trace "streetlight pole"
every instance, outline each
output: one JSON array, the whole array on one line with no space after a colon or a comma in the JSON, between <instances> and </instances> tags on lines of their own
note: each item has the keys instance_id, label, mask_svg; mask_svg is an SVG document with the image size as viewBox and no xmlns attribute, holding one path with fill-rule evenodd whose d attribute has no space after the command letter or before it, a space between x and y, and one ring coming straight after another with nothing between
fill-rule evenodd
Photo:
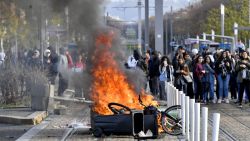
<instances>
[{"instance_id":1,"label":"streetlight pole","mask_svg":"<svg viewBox=\"0 0 250 141\"><path fill-rule=\"evenodd\" d=\"M173 9L171 5L171 9L170 22L170 38L171 42L170 40L171 43L173 39Z\"/></svg>"},{"instance_id":2,"label":"streetlight pole","mask_svg":"<svg viewBox=\"0 0 250 141\"><path fill-rule=\"evenodd\" d=\"M67 38L67 45L69 42L69 9L67 5L65 8L66 22Z\"/></svg>"},{"instance_id":3,"label":"streetlight pole","mask_svg":"<svg viewBox=\"0 0 250 141\"><path fill-rule=\"evenodd\" d=\"M248 6L249 10L248 8L249 11L248 10L249 13L249 24L250 24L250 0L249 1L249 5Z\"/></svg>"},{"instance_id":4,"label":"streetlight pole","mask_svg":"<svg viewBox=\"0 0 250 141\"><path fill-rule=\"evenodd\" d=\"M221 4L221 35L224 36L224 18L225 12L225 8L223 4ZM222 37L222 42L224 42L224 40Z\"/></svg>"},{"instance_id":5,"label":"streetlight pole","mask_svg":"<svg viewBox=\"0 0 250 141\"><path fill-rule=\"evenodd\" d=\"M138 46L140 54L141 54L141 31L142 33L141 28L141 4L142 6L141 0L138 0Z\"/></svg>"},{"instance_id":6,"label":"streetlight pole","mask_svg":"<svg viewBox=\"0 0 250 141\"><path fill-rule=\"evenodd\" d=\"M145 0L145 40L144 38L145 42L145 46L144 51L148 49L149 49L149 0Z\"/></svg>"},{"instance_id":7,"label":"streetlight pole","mask_svg":"<svg viewBox=\"0 0 250 141\"><path fill-rule=\"evenodd\" d=\"M170 52L168 46L169 48L169 44L168 41L169 43L168 38L168 17L166 17L165 22L165 38L166 36L165 41L165 46L166 44L165 49L165 53L168 55Z\"/></svg>"},{"instance_id":8,"label":"streetlight pole","mask_svg":"<svg viewBox=\"0 0 250 141\"><path fill-rule=\"evenodd\" d=\"M206 34L207 33L203 32L203 40L206 40Z\"/></svg>"},{"instance_id":9,"label":"streetlight pole","mask_svg":"<svg viewBox=\"0 0 250 141\"><path fill-rule=\"evenodd\" d=\"M161 54L165 53L163 51L163 0L155 0L155 50L160 52Z\"/></svg>"},{"instance_id":10,"label":"streetlight pole","mask_svg":"<svg viewBox=\"0 0 250 141\"><path fill-rule=\"evenodd\" d=\"M56 53L58 54L59 53L60 41L60 36L59 32L60 24L58 24L57 27L57 40Z\"/></svg>"},{"instance_id":11,"label":"streetlight pole","mask_svg":"<svg viewBox=\"0 0 250 141\"><path fill-rule=\"evenodd\" d=\"M211 33L212 37L211 35L212 41L215 41L215 31L213 30L211 30Z\"/></svg>"},{"instance_id":12,"label":"streetlight pole","mask_svg":"<svg viewBox=\"0 0 250 141\"><path fill-rule=\"evenodd\" d=\"M234 52L237 46L238 38L238 25L235 21L234 26L234 31L235 41L234 45L235 43L234 47L233 51L234 49Z\"/></svg>"}]
</instances>

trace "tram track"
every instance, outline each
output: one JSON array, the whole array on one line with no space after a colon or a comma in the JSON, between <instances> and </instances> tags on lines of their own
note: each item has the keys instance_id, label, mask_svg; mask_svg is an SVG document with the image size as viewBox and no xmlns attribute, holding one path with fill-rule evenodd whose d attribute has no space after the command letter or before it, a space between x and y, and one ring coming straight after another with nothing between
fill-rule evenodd
<instances>
[{"instance_id":1,"label":"tram track","mask_svg":"<svg viewBox=\"0 0 250 141\"><path fill-rule=\"evenodd\" d=\"M222 116L220 117L223 118L223 116L226 116L234 120L239 124L243 126L250 131L250 126L246 125L243 120L242 122L238 117L237 119L237 116L232 115L230 111L229 113L226 109L216 109L216 112L221 113ZM228 140L233 141L237 141L240 139L237 139L237 137L229 132L224 128L221 125L219 129L220 131L220 133L224 134L227 139ZM209 119L208 117L208 121L211 126L213 121L211 115Z\"/></svg>"}]
</instances>

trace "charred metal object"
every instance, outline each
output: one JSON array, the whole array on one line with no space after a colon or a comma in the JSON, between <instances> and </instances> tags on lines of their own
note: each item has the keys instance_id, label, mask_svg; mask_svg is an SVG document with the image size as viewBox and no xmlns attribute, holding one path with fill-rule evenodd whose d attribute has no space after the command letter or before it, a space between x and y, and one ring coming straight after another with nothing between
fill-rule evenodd
<instances>
[{"instance_id":1,"label":"charred metal object","mask_svg":"<svg viewBox=\"0 0 250 141\"><path fill-rule=\"evenodd\" d=\"M109 103L108 108L109 106L110 110L115 114L111 115L99 115L91 111L91 128L94 136L96 137L100 137L104 135L108 136L112 134L115 135L130 135L135 137L136 138L157 138L159 133L158 132L158 127L157 112L158 112L156 108L152 106L147 107L143 110L132 110L129 108L121 104L115 103ZM150 135L141 136L142 131L144 133L150 133ZM119 109L114 107L118 107L116 106L120 107Z\"/></svg>"}]
</instances>

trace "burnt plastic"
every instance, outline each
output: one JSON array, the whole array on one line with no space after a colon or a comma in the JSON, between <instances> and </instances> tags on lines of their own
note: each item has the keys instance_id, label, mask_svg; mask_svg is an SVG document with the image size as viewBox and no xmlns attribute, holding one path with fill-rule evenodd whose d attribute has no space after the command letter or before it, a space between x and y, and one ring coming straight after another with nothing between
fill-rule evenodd
<instances>
[{"instance_id":1,"label":"burnt plastic","mask_svg":"<svg viewBox=\"0 0 250 141\"><path fill-rule=\"evenodd\" d=\"M134 136L138 135L138 133L142 131L144 132L144 116L143 111L132 111L133 127L132 125L133 129L133 134Z\"/></svg>"},{"instance_id":2,"label":"burnt plastic","mask_svg":"<svg viewBox=\"0 0 250 141\"><path fill-rule=\"evenodd\" d=\"M149 129L153 133L153 137L145 137L148 138L157 138L158 136L158 126L156 110L155 112L153 108L148 110L147 109L142 112L138 112L132 113L134 112L133 110L131 114L126 114L106 115L99 115L91 111L91 127L94 132L93 133L95 137L101 137L100 133L101 134L108 135L112 134L115 135L131 135L137 137L135 138L140 138L136 135L143 129L146 133Z\"/></svg>"}]
</instances>

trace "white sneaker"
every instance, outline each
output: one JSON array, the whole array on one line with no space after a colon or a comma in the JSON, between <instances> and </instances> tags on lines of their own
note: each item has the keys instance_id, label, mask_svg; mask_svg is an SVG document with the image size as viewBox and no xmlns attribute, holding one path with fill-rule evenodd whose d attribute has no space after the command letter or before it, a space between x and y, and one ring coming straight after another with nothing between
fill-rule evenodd
<instances>
[{"instance_id":1,"label":"white sneaker","mask_svg":"<svg viewBox=\"0 0 250 141\"><path fill-rule=\"evenodd\" d=\"M214 100L213 98L212 103L215 104L216 102L215 98Z\"/></svg>"},{"instance_id":2,"label":"white sneaker","mask_svg":"<svg viewBox=\"0 0 250 141\"><path fill-rule=\"evenodd\" d=\"M225 103L229 104L229 99L227 99L229 98L225 99Z\"/></svg>"},{"instance_id":3,"label":"white sneaker","mask_svg":"<svg viewBox=\"0 0 250 141\"><path fill-rule=\"evenodd\" d=\"M219 100L216 102L220 104L221 103L221 99L217 99Z\"/></svg>"}]
</instances>

